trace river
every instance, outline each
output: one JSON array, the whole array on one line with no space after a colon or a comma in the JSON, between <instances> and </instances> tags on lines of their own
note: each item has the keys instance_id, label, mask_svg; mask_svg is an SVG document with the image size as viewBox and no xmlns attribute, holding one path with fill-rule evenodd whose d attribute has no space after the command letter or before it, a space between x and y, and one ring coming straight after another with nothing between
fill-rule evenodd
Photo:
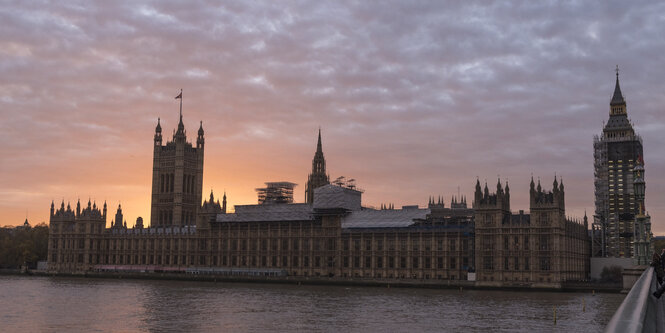
<instances>
[{"instance_id":1,"label":"river","mask_svg":"<svg viewBox=\"0 0 665 333\"><path fill-rule=\"evenodd\" d=\"M136 332L446 332L533 332L554 331L601 332L624 298L622 294L494 291L437 289L321 286L200 282L5 276L0 276L0 332L90 332L95 331ZM553 319L555 306L557 315L556 326Z\"/></svg>"}]
</instances>

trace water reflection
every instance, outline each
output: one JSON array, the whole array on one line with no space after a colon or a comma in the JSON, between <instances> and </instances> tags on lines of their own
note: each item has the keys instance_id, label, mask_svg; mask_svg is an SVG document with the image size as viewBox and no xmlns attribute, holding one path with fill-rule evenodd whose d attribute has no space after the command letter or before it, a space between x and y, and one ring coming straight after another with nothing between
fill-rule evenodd
<instances>
[{"instance_id":1,"label":"water reflection","mask_svg":"<svg viewBox=\"0 0 665 333\"><path fill-rule=\"evenodd\" d=\"M139 331L180 332L223 331L246 332L289 331L416 331L429 332L452 331L478 332L497 331L574 331L601 332L623 299L624 295L573 293L477 291L315 286L209 283L170 281L116 280L0 276L0 320L5 331ZM557 309L557 325L553 323L553 306ZM587 311L582 311L583 301Z\"/></svg>"}]
</instances>

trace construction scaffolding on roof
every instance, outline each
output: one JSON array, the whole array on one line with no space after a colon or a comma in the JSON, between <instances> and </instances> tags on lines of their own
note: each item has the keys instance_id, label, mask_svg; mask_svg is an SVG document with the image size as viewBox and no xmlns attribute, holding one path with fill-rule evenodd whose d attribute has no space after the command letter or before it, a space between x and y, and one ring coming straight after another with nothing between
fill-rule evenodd
<instances>
[{"instance_id":1,"label":"construction scaffolding on roof","mask_svg":"<svg viewBox=\"0 0 665 333\"><path fill-rule=\"evenodd\" d=\"M293 203L293 189L297 184L289 182L265 182L266 187L262 188L256 188L258 196L258 204L270 204L289 203Z\"/></svg>"}]
</instances>

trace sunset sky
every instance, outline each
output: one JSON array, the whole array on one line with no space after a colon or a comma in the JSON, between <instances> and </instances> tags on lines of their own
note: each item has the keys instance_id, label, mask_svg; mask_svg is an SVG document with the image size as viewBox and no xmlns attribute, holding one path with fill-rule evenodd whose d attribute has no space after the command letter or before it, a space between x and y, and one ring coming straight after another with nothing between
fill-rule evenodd
<instances>
[{"instance_id":1,"label":"sunset sky","mask_svg":"<svg viewBox=\"0 0 665 333\"><path fill-rule=\"evenodd\" d=\"M120 202L129 226L140 216L149 221L153 137L158 116L167 138L178 123L178 101L173 98L183 89L183 117L190 142L202 120L206 138L203 195L227 193L229 205L257 203L255 189L267 181L296 182L296 202L302 201L320 126L330 179L340 176L357 179L365 205L378 207L383 203L426 206L429 196L443 196L447 202L459 191L471 200L477 177L495 189L498 176L511 187L511 208L529 210L528 189L531 174L550 190L555 172L565 183L567 215L593 215L593 135L601 134L615 83L615 66L619 64L621 85L631 120L644 141L648 209L655 234L665 234L665 112L665 4L657 1L571 1L494 3L479 2L269 1L264 2L164 1L145 2L27 1L0 5L0 225L48 222L50 202L107 201L112 215Z\"/></svg>"}]
</instances>

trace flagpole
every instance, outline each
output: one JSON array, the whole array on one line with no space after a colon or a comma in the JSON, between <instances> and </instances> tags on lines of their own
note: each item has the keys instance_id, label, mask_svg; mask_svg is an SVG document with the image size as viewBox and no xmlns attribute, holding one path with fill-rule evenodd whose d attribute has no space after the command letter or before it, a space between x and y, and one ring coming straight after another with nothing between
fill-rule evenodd
<instances>
[{"instance_id":1,"label":"flagpole","mask_svg":"<svg viewBox=\"0 0 665 333\"><path fill-rule=\"evenodd\" d=\"M180 119L182 119L182 89L181 87L180 98Z\"/></svg>"}]
</instances>

